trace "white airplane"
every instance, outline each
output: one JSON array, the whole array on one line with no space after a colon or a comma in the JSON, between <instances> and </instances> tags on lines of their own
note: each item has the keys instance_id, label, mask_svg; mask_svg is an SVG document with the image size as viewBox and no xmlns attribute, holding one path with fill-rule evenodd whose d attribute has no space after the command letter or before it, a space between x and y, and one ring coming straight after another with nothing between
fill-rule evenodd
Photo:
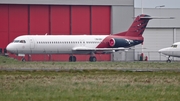
<instances>
[{"instance_id":1,"label":"white airplane","mask_svg":"<svg viewBox=\"0 0 180 101\"><path fill-rule=\"evenodd\" d=\"M14 39L14 41L8 44L6 48L8 52L13 53L18 55L23 53L23 57L26 54L70 54L69 60L70 62L75 61L76 61L76 57L72 55L75 54L90 54L90 56L89 61L93 62L97 61L96 60L95 54L101 54L112 53L118 51L124 51L129 48L136 45L143 43L144 39L142 35L147 25L149 20L153 18L148 15L142 14L136 17L136 18L128 30L124 32L111 35L23 35L18 37Z\"/></svg>"},{"instance_id":2,"label":"white airplane","mask_svg":"<svg viewBox=\"0 0 180 101\"><path fill-rule=\"evenodd\" d=\"M172 43L174 44L170 47L164 48L159 50L159 52L163 54L168 56L167 62L171 62L170 56L171 57L180 57L180 42L175 42L177 43Z\"/></svg>"}]
</instances>

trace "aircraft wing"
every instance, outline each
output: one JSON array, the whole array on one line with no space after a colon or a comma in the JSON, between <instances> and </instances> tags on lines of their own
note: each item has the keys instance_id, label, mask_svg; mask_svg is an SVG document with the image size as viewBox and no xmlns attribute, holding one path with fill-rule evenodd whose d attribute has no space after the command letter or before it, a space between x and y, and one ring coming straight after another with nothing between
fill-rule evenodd
<instances>
[{"instance_id":1,"label":"aircraft wing","mask_svg":"<svg viewBox=\"0 0 180 101\"><path fill-rule=\"evenodd\" d=\"M129 48L120 47L118 48L95 48L81 47L75 47L71 50L76 51L114 51L112 52L119 51L125 51L129 49Z\"/></svg>"}]
</instances>

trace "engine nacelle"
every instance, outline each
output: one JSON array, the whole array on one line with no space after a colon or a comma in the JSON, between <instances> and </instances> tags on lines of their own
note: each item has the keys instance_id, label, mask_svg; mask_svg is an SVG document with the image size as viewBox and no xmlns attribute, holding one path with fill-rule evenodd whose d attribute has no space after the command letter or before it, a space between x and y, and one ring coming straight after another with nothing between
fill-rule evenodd
<instances>
[{"instance_id":1,"label":"engine nacelle","mask_svg":"<svg viewBox=\"0 0 180 101\"><path fill-rule=\"evenodd\" d=\"M109 41L109 45L112 47L114 47L116 42L115 42L114 38L111 38Z\"/></svg>"},{"instance_id":2,"label":"engine nacelle","mask_svg":"<svg viewBox=\"0 0 180 101\"><path fill-rule=\"evenodd\" d=\"M120 38L111 38L109 41L109 46L113 48L122 47L129 47L133 45L133 40L124 39Z\"/></svg>"}]
</instances>

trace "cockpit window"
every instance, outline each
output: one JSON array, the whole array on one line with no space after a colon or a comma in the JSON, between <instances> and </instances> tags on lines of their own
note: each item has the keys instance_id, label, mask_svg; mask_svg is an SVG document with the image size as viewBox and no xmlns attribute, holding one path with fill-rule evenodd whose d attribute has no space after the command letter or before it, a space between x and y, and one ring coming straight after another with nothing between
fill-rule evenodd
<instances>
[{"instance_id":1,"label":"cockpit window","mask_svg":"<svg viewBox=\"0 0 180 101\"><path fill-rule=\"evenodd\" d=\"M19 40L15 40L12 42L17 43L19 42Z\"/></svg>"},{"instance_id":2,"label":"cockpit window","mask_svg":"<svg viewBox=\"0 0 180 101\"><path fill-rule=\"evenodd\" d=\"M13 43L26 43L26 41L24 40L14 40Z\"/></svg>"},{"instance_id":3,"label":"cockpit window","mask_svg":"<svg viewBox=\"0 0 180 101\"><path fill-rule=\"evenodd\" d=\"M26 43L25 40L20 40L20 43Z\"/></svg>"},{"instance_id":4,"label":"cockpit window","mask_svg":"<svg viewBox=\"0 0 180 101\"><path fill-rule=\"evenodd\" d=\"M170 47L177 48L177 45L173 45Z\"/></svg>"}]
</instances>

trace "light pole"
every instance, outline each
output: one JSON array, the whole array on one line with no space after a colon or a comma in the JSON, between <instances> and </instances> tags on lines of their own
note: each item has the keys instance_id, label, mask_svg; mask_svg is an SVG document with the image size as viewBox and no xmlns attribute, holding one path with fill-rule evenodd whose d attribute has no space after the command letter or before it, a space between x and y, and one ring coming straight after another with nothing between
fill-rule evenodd
<instances>
[{"instance_id":1,"label":"light pole","mask_svg":"<svg viewBox=\"0 0 180 101\"><path fill-rule=\"evenodd\" d=\"M141 14L143 14L143 0L141 0Z\"/></svg>"},{"instance_id":2,"label":"light pole","mask_svg":"<svg viewBox=\"0 0 180 101\"><path fill-rule=\"evenodd\" d=\"M155 10L157 8L159 8L159 14L161 18L161 8L165 7L165 5L161 5L159 6L155 6ZM160 25L161 25L161 21L159 20Z\"/></svg>"},{"instance_id":3,"label":"light pole","mask_svg":"<svg viewBox=\"0 0 180 101\"><path fill-rule=\"evenodd\" d=\"M141 48L140 61L142 61L143 61L143 55L144 57L143 52L143 43L141 43ZM143 14L143 0L141 0L141 14ZM141 59L142 59L142 60L141 60Z\"/></svg>"},{"instance_id":4,"label":"light pole","mask_svg":"<svg viewBox=\"0 0 180 101\"><path fill-rule=\"evenodd\" d=\"M155 8L160 8L165 7L165 5L161 5L159 6L155 6Z\"/></svg>"},{"instance_id":5,"label":"light pole","mask_svg":"<svg viewBox=\"0 0 180 101\"><path fill-rule=\"evenodd\" d=\"M164 7L165 7L165 5L161 5L159 6L155 6L155 8L159 8L159 11L161 17L161 8Z\"/></svg>"},{"instance_id":6,"label":"light pole","mask_svg":"<svg viewBox=\"0 0 180 101\"><path fill-rule=\"evenodd\" d=\"M161 8L164 7L165 7L165 5L161 5L159 6L155 6L155 10L157 8L159 8L159 13L161 18ZM161 20L159 20L159 24L161 25ZM161 59L161 52L160 54L160 61Z\"/></svg>"}]
</instances>

